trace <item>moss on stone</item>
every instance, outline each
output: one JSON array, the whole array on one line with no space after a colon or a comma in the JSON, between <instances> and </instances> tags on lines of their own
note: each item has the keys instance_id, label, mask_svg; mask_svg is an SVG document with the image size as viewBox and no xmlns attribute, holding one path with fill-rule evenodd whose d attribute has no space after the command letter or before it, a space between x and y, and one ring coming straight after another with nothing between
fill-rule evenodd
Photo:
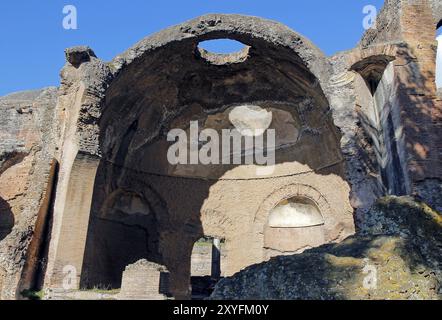
<instances>
[{"instance_id":1,"label":"moss on stone","mask_svg":"<svg viewBox=\"0 0 442 320\"><path fill-rule=\"evenodd\" d=\"M442 257L441 215L426 205L408 197L388 197L379 200L368 214L359 233L337 245L327 245L311 250L299 255L278 257L259 265L252 266L230 278L221 281L212 296L213 299L318 299L322 300L337 299L368 300L442 299L441 287L442 279L441 261Z\"/></svg>"}]
</instances>

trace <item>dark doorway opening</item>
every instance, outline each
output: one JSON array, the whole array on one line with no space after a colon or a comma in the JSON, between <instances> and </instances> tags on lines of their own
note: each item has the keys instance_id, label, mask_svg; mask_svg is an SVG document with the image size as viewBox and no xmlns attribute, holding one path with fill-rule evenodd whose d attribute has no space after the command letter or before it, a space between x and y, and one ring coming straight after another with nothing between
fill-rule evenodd
<instances>
[{"instance_id":1,"label":"dark doorway opening","mask_svg":"<svg viewBox=\"0 0 442 320\"><path fill-rule=\"evenodd\" d=\"M191 258L191 276L192 296L192 300L201 300L210 296L216 285L222 278L221 261L223 248L225 241L218 238L204 237L197 241L194 245Z\"/></svg>"}]
</instances>

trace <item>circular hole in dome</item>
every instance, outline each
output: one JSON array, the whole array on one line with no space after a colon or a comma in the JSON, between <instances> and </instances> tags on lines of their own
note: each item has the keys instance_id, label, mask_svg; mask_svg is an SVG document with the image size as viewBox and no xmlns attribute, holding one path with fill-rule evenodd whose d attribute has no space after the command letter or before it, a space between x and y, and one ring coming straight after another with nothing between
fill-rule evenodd
<instances>
[{"instance_id":1,"label":"circular hole in dome","mask_svg":"<svg viewBox=\"0 0 442 320\"><path fill-rule=\"evenodd\" d=\"M225 39L217 39L215 40L211 40L201 41L198 45L198 52L200 57L212 64L216 65L220 65L238 63L244 62L248 58L249 52L250 47L240 42L235 40Z\"/></svg>"},{"instance_id":2,"label":"circular hole in dome","mask_svg":"<svg viewBox=\"0 0 442 320\"><path fill-rule=\"evenodd\" d=\"M280 202L275 208L271 210L269 217L269 226L273 228L303 228L323 225L325 222L321 213L316 204L310 199L298 197L294 197Z\"/></svg>"},{"instance_id":3,"label":"circular hole in dome","mask_svg":"<svg viewBox=\"0 0 442 320\"><path fill-rule=\"evenodd\" d=\"M209 40L203 41L198 44L198 47L207 51L208 52L216 54L225 54L223 55L234 54L240 52L248 47L244 44L238 41L229 39L218 39L214 40Z\"/></svg>"}]
</instances>

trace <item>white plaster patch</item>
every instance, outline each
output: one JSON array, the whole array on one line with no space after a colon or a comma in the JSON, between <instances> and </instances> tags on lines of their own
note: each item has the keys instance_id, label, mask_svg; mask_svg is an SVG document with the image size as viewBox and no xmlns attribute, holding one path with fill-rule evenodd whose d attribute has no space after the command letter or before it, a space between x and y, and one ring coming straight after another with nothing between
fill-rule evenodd
<instances>
[{"instance_id":1,"label":"white plaster patch","mask_svg":"<svg viewBox=\"0 0 442 320\"><path fill-rule=\"evenodd\" d=\"M272 120L272 113L258 106L248 105L239 106L230 111L229 116L230 121L240 133L244 136L261 136L268 129L271 124Z\"/></svg>"},{"instance_id":2,"label":"white plaster patch","mask_svg":"<svg viewBox=\"0 0 442 320\"><path fill-rule=\"evenodd\" d=\"M272 210L269 217L269 226L273 228L297 228L317 226L324 224L324 220L321 214L317 208L312 204L301 203L297 202L293 202L289 200L285 200Z\"/></svg>"}]
</instances>

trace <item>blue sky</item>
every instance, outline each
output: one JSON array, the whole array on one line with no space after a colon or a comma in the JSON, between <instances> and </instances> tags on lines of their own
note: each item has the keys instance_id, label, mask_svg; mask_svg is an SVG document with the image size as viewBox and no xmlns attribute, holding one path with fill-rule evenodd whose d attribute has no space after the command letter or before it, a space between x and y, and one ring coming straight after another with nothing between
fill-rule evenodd
<instances>
[{"instance_id":1,"label":"blue sky","mask_svg":"<svg viewBox=\"0 0 442 320\"><path fill-rule=\"evenodd\" d=\"M164 0L160 1L146 0L65 0L1 0L0 5L0 29L2 48L0 52L0 95L15 91L42 87L59 84L59 72L64 63L64 49L71 46L86 44L93 48L98 57L109 60L146 36L164 28L207 13L233 13L253 15L276 20L285 24L309 38L328 55L354 47L363 33L362 21L365 15L362 11L365 5L373 5L380 9L384 0L247 0ZM65 30L62 25L64 15L62 11L65 5L74 5L78 11L78 30Z\"/></svg>"}]
</instances>

